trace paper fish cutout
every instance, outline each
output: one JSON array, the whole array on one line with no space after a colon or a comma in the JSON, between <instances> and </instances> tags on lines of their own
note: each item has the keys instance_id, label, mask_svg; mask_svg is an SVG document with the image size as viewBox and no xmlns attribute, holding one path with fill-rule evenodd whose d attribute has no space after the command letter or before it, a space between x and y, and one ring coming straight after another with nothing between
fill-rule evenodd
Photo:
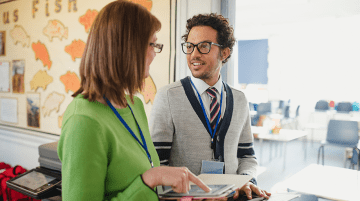
<instances>
[{"instance_id":1,"label":"paper fish cutout","mask_svg":"<svg viewBox=\"0 0 360 201\"><path fill-rule=\"evenodd\" d=\"M86 13L79 18L79 22L86 27L85 28L86 33L88 33L90 29L92 24L96 17L98 13L98 11L94 10L91 11L89 8Z\"/></svg>"},{"instance_id":2,"label":"paper fish cutout","mask_svg":"<svg viewBox=\"0 0 360 201\"><path fill-rule=\"evenodd\" d=\"M67 39L68 37L68 28L63 25L60 21L56 20L50 20L46 27L43 29L43 33L47 36L48 36L51 42L54 37L58 37L61 41L63 37L64 38Z\"/></svg>"},{"instance_id":3,"label":"paper fish cutout","mask_svg":"<svg viewBox=\"0 0 360 201\"><path fill-rule=\"evenodd\" d=\"M19 25L15 25L14 29L10 30L10 34L13 40L14 40L15 46L17 43L21 43L23 46L23 47L27 46L28 48L30 45L30 36L28 36L25 30Z\"/></svg>"},{"instance_id":4,"label":"paper fish cutout","mask_svg":"<svg viewBox=\"0 0 360 201\"><path fill-rule=\"evenodd\" d=\"M65 47L65 52L66 52L71 55L73 61L75 61L75 58L81 58L85 48L86 43L79 39L80 40L75 40L69 45Z\"/></svg>"},{"instance_id":5,"label":"paper fish cutout","mask_svg":"<svg viewBox=\"0 0 360 201\"><path fill-rule=\"evenodd\" d=\"M53 78L46 73L48 72L40 70L35 74L33 78L30 82L30 86L32 91L34 88L35 92L39 87L42 87L44 91L49 83L53 82Z\"/></svg>"},{"instance_id":6,"label":"paper fish cutout","mask_svg":"<svg viewBox=\"0 0 360 201\"><path fill-rule=\"evenodd\" d=\"M55 110L57 112L59 111L60 105L64 100L65 99L65 95L59 94L61 93L53 92L47 97L42 108L42 109L44 113L44 117L49 116L52 111Z\"/></svg>"},{"instance_id":7,"label":"paper fish cutout","mask_svg":"<svg viewBox=\"0 0 360 201\"><path fill-rule=\"evenodd\" d=\"M65 86L65 91L68 92L70 90L74 92L76 92L80 87L80 80L77 75L73 72L67 71L68 72L64 75L60 76L60 80Z\"/></svg>"},{"instance_id":8,"label":"paper fish cutout","mask_svg":"<svg viewBox=\"0 0 360 201\"><path fill-rule=\"evenodd\" d=\"M149 11L151 11L153 1L152 3L152 0L130 0L133 2L139 4L143 6Z\"/></svg>"},{"instance_id":9,"label":"paper fish cutout","mask_svg":"<svg viewBox=\"0 0 360 201\"><path fill-rule=\"evenodd\" d=\"M35 60L36 60L40 59L42 62L44 67L47 66L49 70L50 69L52 65L52 61L50 61L49 55L47 49L44 44L43 44L39 41L36 43L32 43L32 48L35 53Z\"/></svg>"}]
</instances>

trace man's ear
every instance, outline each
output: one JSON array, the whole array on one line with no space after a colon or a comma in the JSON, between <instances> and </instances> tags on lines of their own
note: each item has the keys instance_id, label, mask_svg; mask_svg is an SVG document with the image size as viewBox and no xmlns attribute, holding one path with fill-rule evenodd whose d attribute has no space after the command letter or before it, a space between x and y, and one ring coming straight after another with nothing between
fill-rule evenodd
<instances>
[{"instance_id":1,"label":"man's ear","mask_svg":"<svg viewBox=\"0 0 360 201\"><path fill-rule=\"evenodd\" d=\"M230 48L226 47L228 48L223 48L225 49L221 50L222 54L222 56L221 60L223 61L227 59L229 57L230 53Z\"/></svg>"}]
</instances>

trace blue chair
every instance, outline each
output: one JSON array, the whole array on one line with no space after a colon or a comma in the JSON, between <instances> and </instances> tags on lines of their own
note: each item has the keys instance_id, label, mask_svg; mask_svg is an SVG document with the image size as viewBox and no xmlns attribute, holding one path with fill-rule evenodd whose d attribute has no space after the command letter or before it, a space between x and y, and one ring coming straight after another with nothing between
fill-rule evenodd
<instances>
[{"instance_id":1,"label":"blue chair","mask_svg":"<svg viewBox=\"0 0 360 201\"><path fill-rule=\"evenodd\" d=\"M315 108L316 111L325 111L329 110L329 105L327 101L321 100L317 102Z\"/></svg>"},{"instance_id":2,"label":"blue chair","mask_svg":"<svg viewBox=\"0 0 360 201\"><path fill-rule=\"evenodd\" d=\"M360 158L360 153L359 155L360 149L358 147L354 147L356 148L353 148L353 154L351 160L350 158L351 164L350 164L353 170L354 169L355 169L356 166L358 171L360 168L360 162L359 164Z\"/></svg>"},{"instance_id":3,"label":"blue chair","mask_svg":"<svg viewBox=\"0 0 360 201\"><path fill-rule=\"evenodd\" d=\"M284 112L284 118L290 118L290 107L288 104L286 107L285 105Z\"/></svg>"},{"instance_id":4,"label":"blue chair","mask_svg":"<svg viewBox=\"0 0 360 201\"><path fill-rule=\"evenodd\" d=\"M353 107L351 103L349 102L342 102L338 103L336 111L338 112L347 113L348 113L353 110Z\"/></svg>"},{"instance_id":5,"label":"blue chair","mask_svg":"<svg viewBox=\"0 0 360 201\"><path fill-rule=\"evenodd\" d=\"M296 114L295 117L298 117L299 115L299 111L300 105L298 105L296 110Z\"/></svg>"},{"instance_id":6,"label":"blue chair","mask_svg":"<svg viewBox=\"0 0 360 201\"><path fill-rule=\"evenodd\" d=\"M262 115L267 114L272 112L271 107L271 102L266 102L268 103L260 103L257 108L257 113L258 115Z\"/></svg>"},{"instance_id":7,"label":"blue chair","mask_svg":"<svg viewBox=\"0 0 360 201\"><path fill-rule=\"evenodd\" d=\"M261 103L256 106L255 105L254 103L254 107L256 107L257 114L252 117L251 118L251 124L252 126L256 126L259 119L261 115L265 115L269 113L271 113L271 102L266 102L268 103Z\"/></svg>"},{"instance_id":8,"label":"blue chair","mask_svg":"<svg viewBox=\"0 0 360 201\"><path fill-rule=\"evenodd\" d=\"M321 142L321 146L319 147L318 154L318 158L317 162L319 165L320 153L322 149L322 165L324 165L324 147L328 145L345 148L350 147L352 148L357 147L358 141L359 143L358 128L358 122L356 121L331 120L330 119L328 126L326 140ZM344 167L346 164L346 158L345 160Z\"/></svg>"}]
</instances>

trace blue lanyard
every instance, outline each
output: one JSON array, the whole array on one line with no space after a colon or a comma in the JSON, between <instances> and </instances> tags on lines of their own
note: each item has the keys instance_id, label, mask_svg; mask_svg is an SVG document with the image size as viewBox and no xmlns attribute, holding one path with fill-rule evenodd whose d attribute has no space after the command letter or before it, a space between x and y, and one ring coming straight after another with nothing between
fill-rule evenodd
<instances>
[{"instance_id":1,"label":"blue lanyard","mask_svg":"<svg viewBox=\"0 0 360 201\"><path fill-rule=\"evenodd\" d=\"M194 84L190 78L190 80L192 85L195 89L197 93L202 109L203 113L205 117L208 128L210 132L212 138L211 142L213 143L214 136L216 132L219 121L221 115L222 99L223 96L221 95L223 94L222 87L221 88L221 92L220 107L219 114L217 118L216 123L214 130L212 130L208 117L207 117L205 109L200 95Z\"/></svg>"},{"instance_id":2,"label":"blue lanyard","mask_svg":"<svg viewBox=\"0 0 360 201\"><path fill-rule=\"evenodd\" d=\"M153 164L152 159L151 161L151 156L148 151L147 145L143 134L137 121L130 106L131 105L128 105L134 118L139 130L141 137L143 143L140 142L140 141L129 126L127 124L125 121L118 112L113 106L109 100L104 96L104 98L107 103L113 111L118 118L129 132L134 138L142 147L146 152L150 163L152 168L154 167Z\"/></svg>"}]
</instances>

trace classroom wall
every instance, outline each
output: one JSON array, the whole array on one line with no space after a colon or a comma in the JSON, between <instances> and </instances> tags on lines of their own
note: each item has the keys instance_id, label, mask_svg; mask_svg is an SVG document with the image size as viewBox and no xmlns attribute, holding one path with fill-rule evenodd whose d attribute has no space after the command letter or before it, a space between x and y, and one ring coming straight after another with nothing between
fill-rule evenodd
<instances>
[{"instance_id":1,"label":"classroom wall","mask_svg":"<svg viewBox=\"0 0 360 201\"><path fill-rule=\"evenodd\" d=\"M53 13L55 8L54 4L57 0L49 1L50 17L46 17L45 13L46 9L46 1L40 1L35 14L36 18L32 19L32 3L37 1L18 0L9 4L0 5L0 11L9 10L10 16L14 10L19 9L19 21L24 28L31 37L31 41L41 40L48 48L49 52L55 51L54 55L61 54L58 59L56 55L51 57L54 66L58 65L56 74L61 75L65 73L69 70L78 73L79 59L72 60L70 55L63 51L65 45L69 45L75 38L79 38L85 42L87 34L84 30L83 26L77 22L79 16L84 14L88 8L99 10L110 1L82 0L76 0L78 8L76 12L68 12L68 1L62 1L64 5L63 10L59 13ZM198 13L220 12L220 3L216 0L202 0L197 1L185 0L179 1L171 0L167 1L159 0L152 0L153 4L151 12L161 20L162 24L162 30L157 34L158 42L165 44L163 52L156 57L150 68L150 74L153 78L156 88L160 88L165 85L188 75L186 72L187 66L185 57L181 56L175 57L175 51L171 51L171 47L176 48L176 52L181 52L180 46L174 43L180 44L180 38L184 31L186 20L190 17ZM19 122L20 126L4 122L0 122L0 161L8 163L11 165L21 165L28 169L38 166L38 146L42 144L52 142L58 140L61 129L58 126L58 115L63 113L70 102L71 91L64 93L64 85L57 79L57 86L50 87L50 83L45 91L42 87L38 89L33 93L42 93L41 97L46 96L53 91L60 91L66 96L65 100L61 103L59 111L52 111L49 116L52 120L45 124L50 125L41 125L45 130L28 127L26 124L26 118L19 116ZM34 66L35 70L32 70L32 75L39 70L45 70L53 76L54 67L47 71L40 60L35 60L35 55L30 47L23 47L19 44L14 44L7 33L7 49L12 52L6 57L0 57L0 61L18 59L20 54L26 61L25 67ZM69 37L65 39L54 38L52 43L43 33L34 30L42 30L49 20L49 19L59 19L69 27ZM16 97L25 101L25 94L0 93L0 97ZM8 30L13 29L16 23L12 22L9 24L0 23L0 31L3 29ZM147 114L151 111L151 102L145 103L144 97L139 94L139 97L143 100ZM178 8L176 17L171 15L171 9L175 10L175 6ZM25 92L31 92L28 86L25 86ZM70 31L76 27L76 33ZM23 112L24 106L18 110ZM138 2L146 2L139 0L132 0ZM181 65L183 68L173 68ZM30 83L29 77L25 82ZM44 97L39 100L44 102ZM177 20L175 24L175 17Z\"/></svg>"},{"instance_id":2,"label":"classroom wall","mask_svg":"<svg viewBox=\"0 0 360 201\"><path fill-rule=\"evenodd\" d=\"M0 90L0 161L15 165L21 165L28 169L38 166L38 145L58 140L61 130L61 124L62 116L67 106L72 100L71 95L79 88L79 66L83 50L88 34L88 29L97 13L112 0L99 1L95 0L49 0L45 1L33 0L17 0L0 5L0 32L5 33L5 37L1 41L5 48L5 54L0 53L0 66L1 74L0 88L7 85L4 79L8 79L10 89ZM170 82L169 72L174 66L174 49L171 43L175 31L170 31L171 24L175 22L175 1L151 0L132 0L133 2L141 4L153 13L162 23L162 28L157 34L158 42L164 44L163 52L157 55L150 67L150 76L145 82L145 90L137 94L143 102L147 115L151 110L152 102L157 90ZM20 76L17 76L18 69L20 64ZM29 118L29 114L34 114L35 118ZM18 80L24 81L17 87ZM9 62L9 67L1 64ZM9 73L8 77L3 75Z\"/></svg>"}]
</instances>

